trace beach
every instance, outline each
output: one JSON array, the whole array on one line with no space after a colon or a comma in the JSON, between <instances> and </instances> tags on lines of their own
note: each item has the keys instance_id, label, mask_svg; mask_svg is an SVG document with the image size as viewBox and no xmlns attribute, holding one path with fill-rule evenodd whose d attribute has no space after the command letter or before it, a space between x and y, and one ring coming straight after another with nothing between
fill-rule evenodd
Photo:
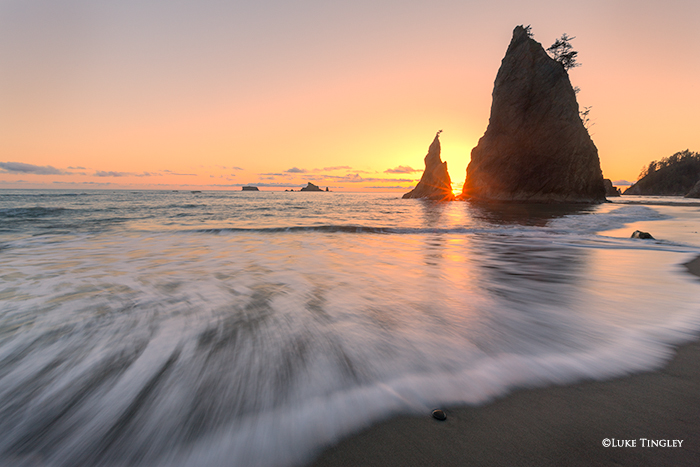
<instances>
[{"instance_id":1,"label":"beach","mask_svg":"<svg viewBox=\"0 0 700 467\"><path fill-rule=\"evenodd\" d=\"M623 204L628 200L591 206L496 206L404 200L390 194L230 192L86 191L0 190L2 226L0 235L0 423L0 466L182 467L349 465L499 465L684 464L696 459L695 416L700 390L697 382L700 286L695 270L700 252L698 203L674 198L669 205ZM642 447L643 438L658 443L680 443L678 448ZM629 238L634 229L652 233L655 240ZM447 411L446 422L430 418L434 407ZM640 447L602 447L606 438L613 444L637 442Z\"/></svg>"},{"instance_id":2,"label":"beach","mask_svg":"<svg viewBox=\"0 0 700 467\"><path fill-rule=\"evenodd\" d=\"M618 378L608 381L586 381L571 385L519 390L483 406L440 407L448 414L445 421L434 420L428 412L423 416L399 416L373 426L324 451L311 466L316 467L355 466L589 466L633 466L650 465L697 466L700 458L700 419L696 408L700 406L700 341L677 347L674 358L663 369ZM690 273L700 277L700 256L685 265ZM610 441L611 447L603 447L606 440Z\"/></svg>"}]
</instances>

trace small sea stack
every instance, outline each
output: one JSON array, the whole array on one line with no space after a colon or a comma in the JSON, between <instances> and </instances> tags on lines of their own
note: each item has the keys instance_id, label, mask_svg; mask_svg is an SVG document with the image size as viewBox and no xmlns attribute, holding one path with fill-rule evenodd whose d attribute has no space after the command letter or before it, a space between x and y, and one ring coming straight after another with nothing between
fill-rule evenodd
<instances>
[{"instance_id":1,"label":"small sea stack","mask_svg":"<svg viewBox=\"0 0 700 467\"><path fill-rule=\"evenodd\" d=\"M425 168L422 176L419 182L415 188L409 192L403 195L402 199L420 198L443 201L450 201L454 199L450 177L447 168L447 162L443 162L440 157L441 149L439 137L442 130L439 130L429 148L428 153L424 158Z\"/></svg>"},{"instance_id":2,"label":"small sea stack","mask_svg":"<svg viewBox=\"0 0 700 467\"><path fill-rule=\"evenodd\" d=\"M259 191L259 188L256 186L243 186L242 189L242 191Z\"/></svg>"},{"instance_id":3,"label":"small sea stack","mask_svg":"<svg viewBox=\"0 0 700 467\"><path fill-rule=\"evenodd\" d=\"M619 189L615 187L610 179L604 179L605 193L607 198L608 197L618 197L622 194L621 193Z\"/></svg>"},{"instance_id":4,"label":"small sea stack","mask_svg":"<svg viewBox=\"0 0 700 467\"><path fill-rule=\"evenodd\" d=\"M505 201L535 203L597 203L605 201L605 189L597 150L581 119L575 93L564 65L550 57L540 43L531 38L527 28L519 26L514 29L512 39L495 80L490 118L486 132L472 151L462 197L488 201Z\"/></svg>"},{"instance_id":5,"label":"small sea stack","mask_svg":"<svg viewBox=\"0 0 700 467\"><path fill-rule=\"evenodd\" d=\"M306 187L302 187L299 191L312 192L320 192L324 191L318 186L310 182L308 182Z\"/></svg>"}]
</instances>

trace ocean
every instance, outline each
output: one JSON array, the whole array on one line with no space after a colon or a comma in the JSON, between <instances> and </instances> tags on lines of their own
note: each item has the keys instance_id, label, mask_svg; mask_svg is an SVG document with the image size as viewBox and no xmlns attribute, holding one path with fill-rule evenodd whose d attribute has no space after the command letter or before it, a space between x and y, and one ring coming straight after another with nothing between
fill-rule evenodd
<instances>
[{"instance_id":1,"label":"ocean","mask_svg":"<svg viewBox=\"0 0 700 467\"><path fill-rule=\"evenodd\" d=\"M468 203L403 200L396 194L253 192L0 190L0 464L12 466L293 466L308 464L325 446L396 413L429 414L433 408L462 404L484 404L515 389L608 378L658 368L673 357L673 346L694 339L700 329L700 281L682 266L700 254L700 203L680 198L625 197L597 206L487 206ZM635 229L649 231L657 240L629 239Z\"/></svg>"}]
</instances>

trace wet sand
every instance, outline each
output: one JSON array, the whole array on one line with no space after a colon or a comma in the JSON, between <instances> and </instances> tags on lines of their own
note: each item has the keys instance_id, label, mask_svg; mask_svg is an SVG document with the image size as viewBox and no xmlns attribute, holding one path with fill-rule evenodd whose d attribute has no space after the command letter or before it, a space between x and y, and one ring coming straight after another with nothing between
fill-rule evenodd
<instances>
[{"instance_id":1,"label":"wet sand","mask_svg":"<svg viewBox=\"0 0 700 467\"><path fill-rule=\"evenodd\" d=\"M667 366L657 371L632 375L608 381L590 381L568 386L520 390L484 406L443 407L448 417L446 421L438 421L429 416L399 416L373 426L327 449L311 465L315 467L332 466L624 466L658 465L663 466L700 466L700 341L677 348L675 356ZM649 447L650 440L683 441L680 447ZM690 272L700 277L700 256L685 265ZM603 441L607 439L616 445L627 442L628 447L603 447Z\"/></svg>"}]
</instances>

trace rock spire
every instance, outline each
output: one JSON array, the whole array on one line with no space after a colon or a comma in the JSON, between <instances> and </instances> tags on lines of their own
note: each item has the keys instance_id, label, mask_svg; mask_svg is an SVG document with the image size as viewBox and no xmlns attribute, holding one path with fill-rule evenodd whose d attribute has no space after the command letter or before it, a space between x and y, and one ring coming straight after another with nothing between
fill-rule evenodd
<instances>
[{"instance_id":1,"label":"rock spire","mask_svg":"<svg viewBox=\"0 0 700 467\"><path fill-rule=\"evenodd\" d=\"M490 118L486 132L472 151L462 197L492 201L509 201L547 203L588 203L605 201L605 188L597 150L581 120L575 94L564 66L550 57L539 43L532 39L524 27L518 26L514 30L512 39L495 80Z\"/></svg>"},{"instance_id":2,"label":"rock spire","mask_svg":"<svg viewBox=\"0 0 700 467\"><path fill-rule=\"evenodd\" d=\"M439 137L442 130L439 130L429 148L428 153L424 159L425 165L425 169L419 182L415 188L409 192L403 195L402 199L415 198L422 198L445 201L454 199L450 177L447 168L447 162L443 162L440 157L441 149Z\"/></svg>"}]
</instances>

